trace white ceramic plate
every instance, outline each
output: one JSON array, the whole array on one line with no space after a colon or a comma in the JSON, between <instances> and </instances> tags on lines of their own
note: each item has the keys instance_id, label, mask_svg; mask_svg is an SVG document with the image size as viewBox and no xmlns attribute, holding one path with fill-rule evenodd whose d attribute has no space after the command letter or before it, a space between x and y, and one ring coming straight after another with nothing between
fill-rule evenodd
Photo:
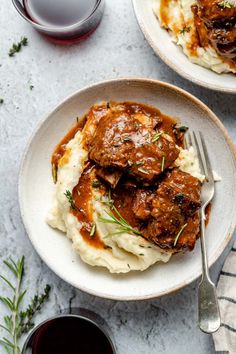
<instances>
[{"instance_id":1,"label":"white ceramic plate","mask_svg":"<svg viewBox=\"0 0 236 354\"><path fill-rule=\"evenodd\" d=\"M190 62L183 52L181 48L171 41L171 37L165 29L161 28L157 19L153 12L153 0L133 0L134 10L141 29L150 45L158 56L170 67L183 77L197 84L213 90L227 92L236 93L236 76L232 74L218 74L210 70Z\"/></svg>"},{"instance_id":2,"label":"white ceramic plate","mask_svg":"<svg viewBox=\"0 0 236 354\"><path fill-rule=\"evenodd\" d=\"M225 129L218 119L206 106L193 96L176 87L162 82L142 79L119 79L96 84L77 92L68 98L44 119L35 132L27 148L22 164L19 181L19 197L22 216L27 232L37 252L52 270L63 279L74 286L87 292L102 297L120 300L138 300L156 297L175 291L197 278L201 273L201 260L199 242L193 252L174 256L168 264L156 264L148 270L143 272L134 272L124 275L111 275L107 270L86 265L73 250L70 242L62 233L49 227L45 221L46 215L51 205L53 189L50 166L50 157L55 146L75 122L77 116L81 117L94 103L102 100L125 101L134 101L149 104L159 108L169 115L181 118L181 122L192 129L201 130L207 139L210 156L214 168L222 178L222 182L216 184L216 195L213 205L210 221L207 230L207 246L210 265L214 262L223 251L231 236L235 225L236 217L236 164L234 147Z\"/></svg>"}]
</instances>

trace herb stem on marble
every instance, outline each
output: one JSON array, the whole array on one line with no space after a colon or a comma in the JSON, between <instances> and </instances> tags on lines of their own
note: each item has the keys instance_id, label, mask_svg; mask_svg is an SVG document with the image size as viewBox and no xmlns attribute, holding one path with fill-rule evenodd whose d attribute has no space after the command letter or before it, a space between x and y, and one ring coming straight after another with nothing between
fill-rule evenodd
<instances>
[{"instance_id":1,"label":"herb stem on marble","mask_svg":"<svg viewBox=\"0 0 236 354\"><path fill-rule=\"evenodd\" d=\"M19 341L22 335L34 327L32 320L35 315L41 308L45 301L48 299L50 291L50 286L46 285L44 292L40 295L36 294L25 310L22 310L22 303L27 290L28 289L22 290L22 281L24 276L25 260L24 256L15 262L13 259L3 261L4 265L9 269L15 281L13 281L0 274L0 278L12 293L12 297L4 296L0 296L0 301L5 305L9 312L9 315L4 316L2 325L0 323L0 328L6 332L6 335L0 339L0 345L2 345L8 354L21 354L21 350L19 345Z\"/></svg>"}]
</instances>

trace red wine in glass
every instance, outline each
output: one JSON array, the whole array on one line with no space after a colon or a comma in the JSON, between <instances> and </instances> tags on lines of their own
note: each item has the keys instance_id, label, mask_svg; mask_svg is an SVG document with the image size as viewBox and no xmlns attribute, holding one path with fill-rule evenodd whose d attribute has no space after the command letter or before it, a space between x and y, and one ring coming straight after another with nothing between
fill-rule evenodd
<instances>
[{"instance_id":1,"label":"red wine in glass","mask_svg":"<svg viewBox=\"0 0 236 354\"><path fill-rule=\"evenodd\" d=\"M34 27L46 36L59 43L66 44L71 44L71 42L76 42L84 38L96 29L102 17L104 6L104 0L23 0L24 13L23 17L33 24Z\"/></svg>"}]
</instances>

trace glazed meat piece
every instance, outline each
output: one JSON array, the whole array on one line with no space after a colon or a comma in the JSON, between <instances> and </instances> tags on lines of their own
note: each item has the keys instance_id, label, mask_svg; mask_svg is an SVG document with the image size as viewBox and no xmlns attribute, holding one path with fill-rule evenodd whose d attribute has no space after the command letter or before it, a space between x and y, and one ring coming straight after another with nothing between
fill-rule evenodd
<instances>
[{"instance_id":1,"label":"glazed meat piece","mask_svg":"<svg viewBox=\"0 0 236 354\"><path fill-rule=\"evenodd\" d=\"M130 102L126 102L120 104L114 103L110 103L110 108L113 113L126 113L133 118L137 120L142 124L149 128L154 129L158 127L163 121L161 112L157 109L155 107L155 109L151 107Z\"/></svg>"},{"instance_id":2,"label":"glazed meat piece","mask_svg":"<svg viewBox=\"0 0 236 354\"><path fill-rule=\"evenodd\" d=\"M213 46L218 53L218 54L235 64L236 58L236 8L235 4L233 0L198 0L196 5L192 5L192 9L194 16L194 20L200 43L203 47L207 47L209 44Z\"/></svg>"},{"instance_id":3,"label":"glazed meat piece","mask_svg":"<svg viewBox=\"0 0 236 354\"><path fill-rule=\"evenodd\" d=\"M233 0L231 4L231 0L227 1L227 3L221 0L198 0L198 4L200 13L201 13L201 17L204 21L204 22L210 24L208 25L212 25L212 22L221 21L225 21L225 19L229 19L236 16L236 8Z\"/></svg>"},{"instance_id":4,"label":"glazed meat piece","mask_svg":"<svg viewBox=\"0 0 236 354\"><path fill-rule=\"evenodd\" d=\"M176 228L176 234L171 234L167 232L161 232L157 239L157 236L150 237L146 237L151 241L161 248L165 249L174 253L180 252L182 251L189 250L189 251L193 250L197 239L199 236L200 227L199 229L200 221L200 217L198 211L191 217L186 219L182 227ZM148 224L148 228L149 229L145 230L146 235L150 235L152 231L155 236L156 223L154 219ZM181 230L182 231L177 241L176 246L175 243L176 237L177 237ZM183 226L185 226L183 230L182 229Z\"/></svg>"},{"instance_id":5,"label":"glazed meat piece","mask_svg":"<svg viewBox=\"0 0 236 354\"><path fill-rule=\"evenodd\" d=\"M185 214L191 216L196 210L200 208L200 183L198 179L178 169L174 169L168 173L164 181L160 185L158 191L159 195L167 196L170 201L178 205Z\"/></svg>"},{"instance_id":6,"label":"glazed meat piece","mask_svg":"<svg viewBox=\"0 0 236 354\"><path fill-rule=\"evenodd\" d=\"M179 154L179 149L172 140L168 140L164 135L140 123L140 121L132 117L126 112L113 112L113 114L102 117L99 123L90 146L89 157L102 167L111 167L126 171L142 180L151 181L160 174L175 161Z\"/></svg>"},{"instance_id":7,"label":"glazed meat piece","mask_svg":"<svg viewBox=\"0 0 236 354\"><path fill-rule=\"evenodd\" d=\"M97 177L98 177L109 184L112 187L110 188L115 188L117 185L123 173L118 170L115 170L111 168L109 169L110 168L97 167L96 169L96 173Z\"/></svg>"},{"instance_id":8,"label":"glazed meat piece","mask_svg":"<svg viewBox=\"0 0 236 354\"><path fill-rule=\"evenodd\" d=\"M140 190L140 194L135 197L133 209L136 217L147 221L142 231L143 235L148 239L162 248L172 249L174 252L186 249L192 250L198 236L199 230L199 219L198 210L200 207L200 182L194 177L175 168L172 172L167 173L166 177L160 184L155 194L153 194L151 199L147 199L148 194ZM179 233L179 237L175 245L176 238Z\"/></svg>"},{"instance_id":9,"label":"glazed meat piece","mask_svg":"<svg viewBox=\"0 0 236 354\"><path fill-rule=\"evenodd\" d=\"M141 220L145 220L148 219L151 214L152 202L154 195L151 190L140 189L138 190L137 191L134 200L133 208L132 208L134 213L137 218Z\"/></svg>"}]
</instances>

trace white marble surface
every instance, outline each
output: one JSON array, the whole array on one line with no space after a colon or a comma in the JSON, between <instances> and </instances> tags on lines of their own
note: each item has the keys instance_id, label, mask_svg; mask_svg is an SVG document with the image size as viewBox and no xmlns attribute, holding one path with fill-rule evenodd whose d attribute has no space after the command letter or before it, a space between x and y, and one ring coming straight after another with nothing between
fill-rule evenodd
<instances>
[{"instance_id":1,"label":"white marble surface","mask_svg":"<svg viewBox=\"0 0 236 354\"><path fill-rule=\"evenodd\" d=\"M27 273L25 282L28 287L27 297L29 298L46 283L53 284L51 299L42 313L37 318L37 322L69 306L81 306L95 311L106 319L114 335L119 354L152 354L156 353L171 354L197 354L214 353L212 338L200 332L197 326L197 281L174 295L152 301L124 303L100 299L86 294L73 288L54 275L40 259L31 246L23 227L18 206L17 187L18 171L22 153L30 136L38 121L62 99L74 91L96 81L118 77L133 76L140 76L160 79L177 85L194 94L212 108L228 129L232 137L236 142L236 105L234 96L210 91L199 87L181 78L157 58L145 40L136 22L130 0L108 0L103 20L97 31L82 44L70 47L60 47L48 43L18 16L9 0L1 0L0 13L0 97L5 101L0 107L0 259L13 255L15 256L26 255ZM8 51L14 41L18 41L23 36L27 36L30 45L13 58L9 58ZM228 250L222 256L212 268L212 276L216 279ZM5 288L0 283L0 291ZM30 91L30 84L35 87ZM40 191L40 185L35 197Z\"/></svg>"}]
</instances>

